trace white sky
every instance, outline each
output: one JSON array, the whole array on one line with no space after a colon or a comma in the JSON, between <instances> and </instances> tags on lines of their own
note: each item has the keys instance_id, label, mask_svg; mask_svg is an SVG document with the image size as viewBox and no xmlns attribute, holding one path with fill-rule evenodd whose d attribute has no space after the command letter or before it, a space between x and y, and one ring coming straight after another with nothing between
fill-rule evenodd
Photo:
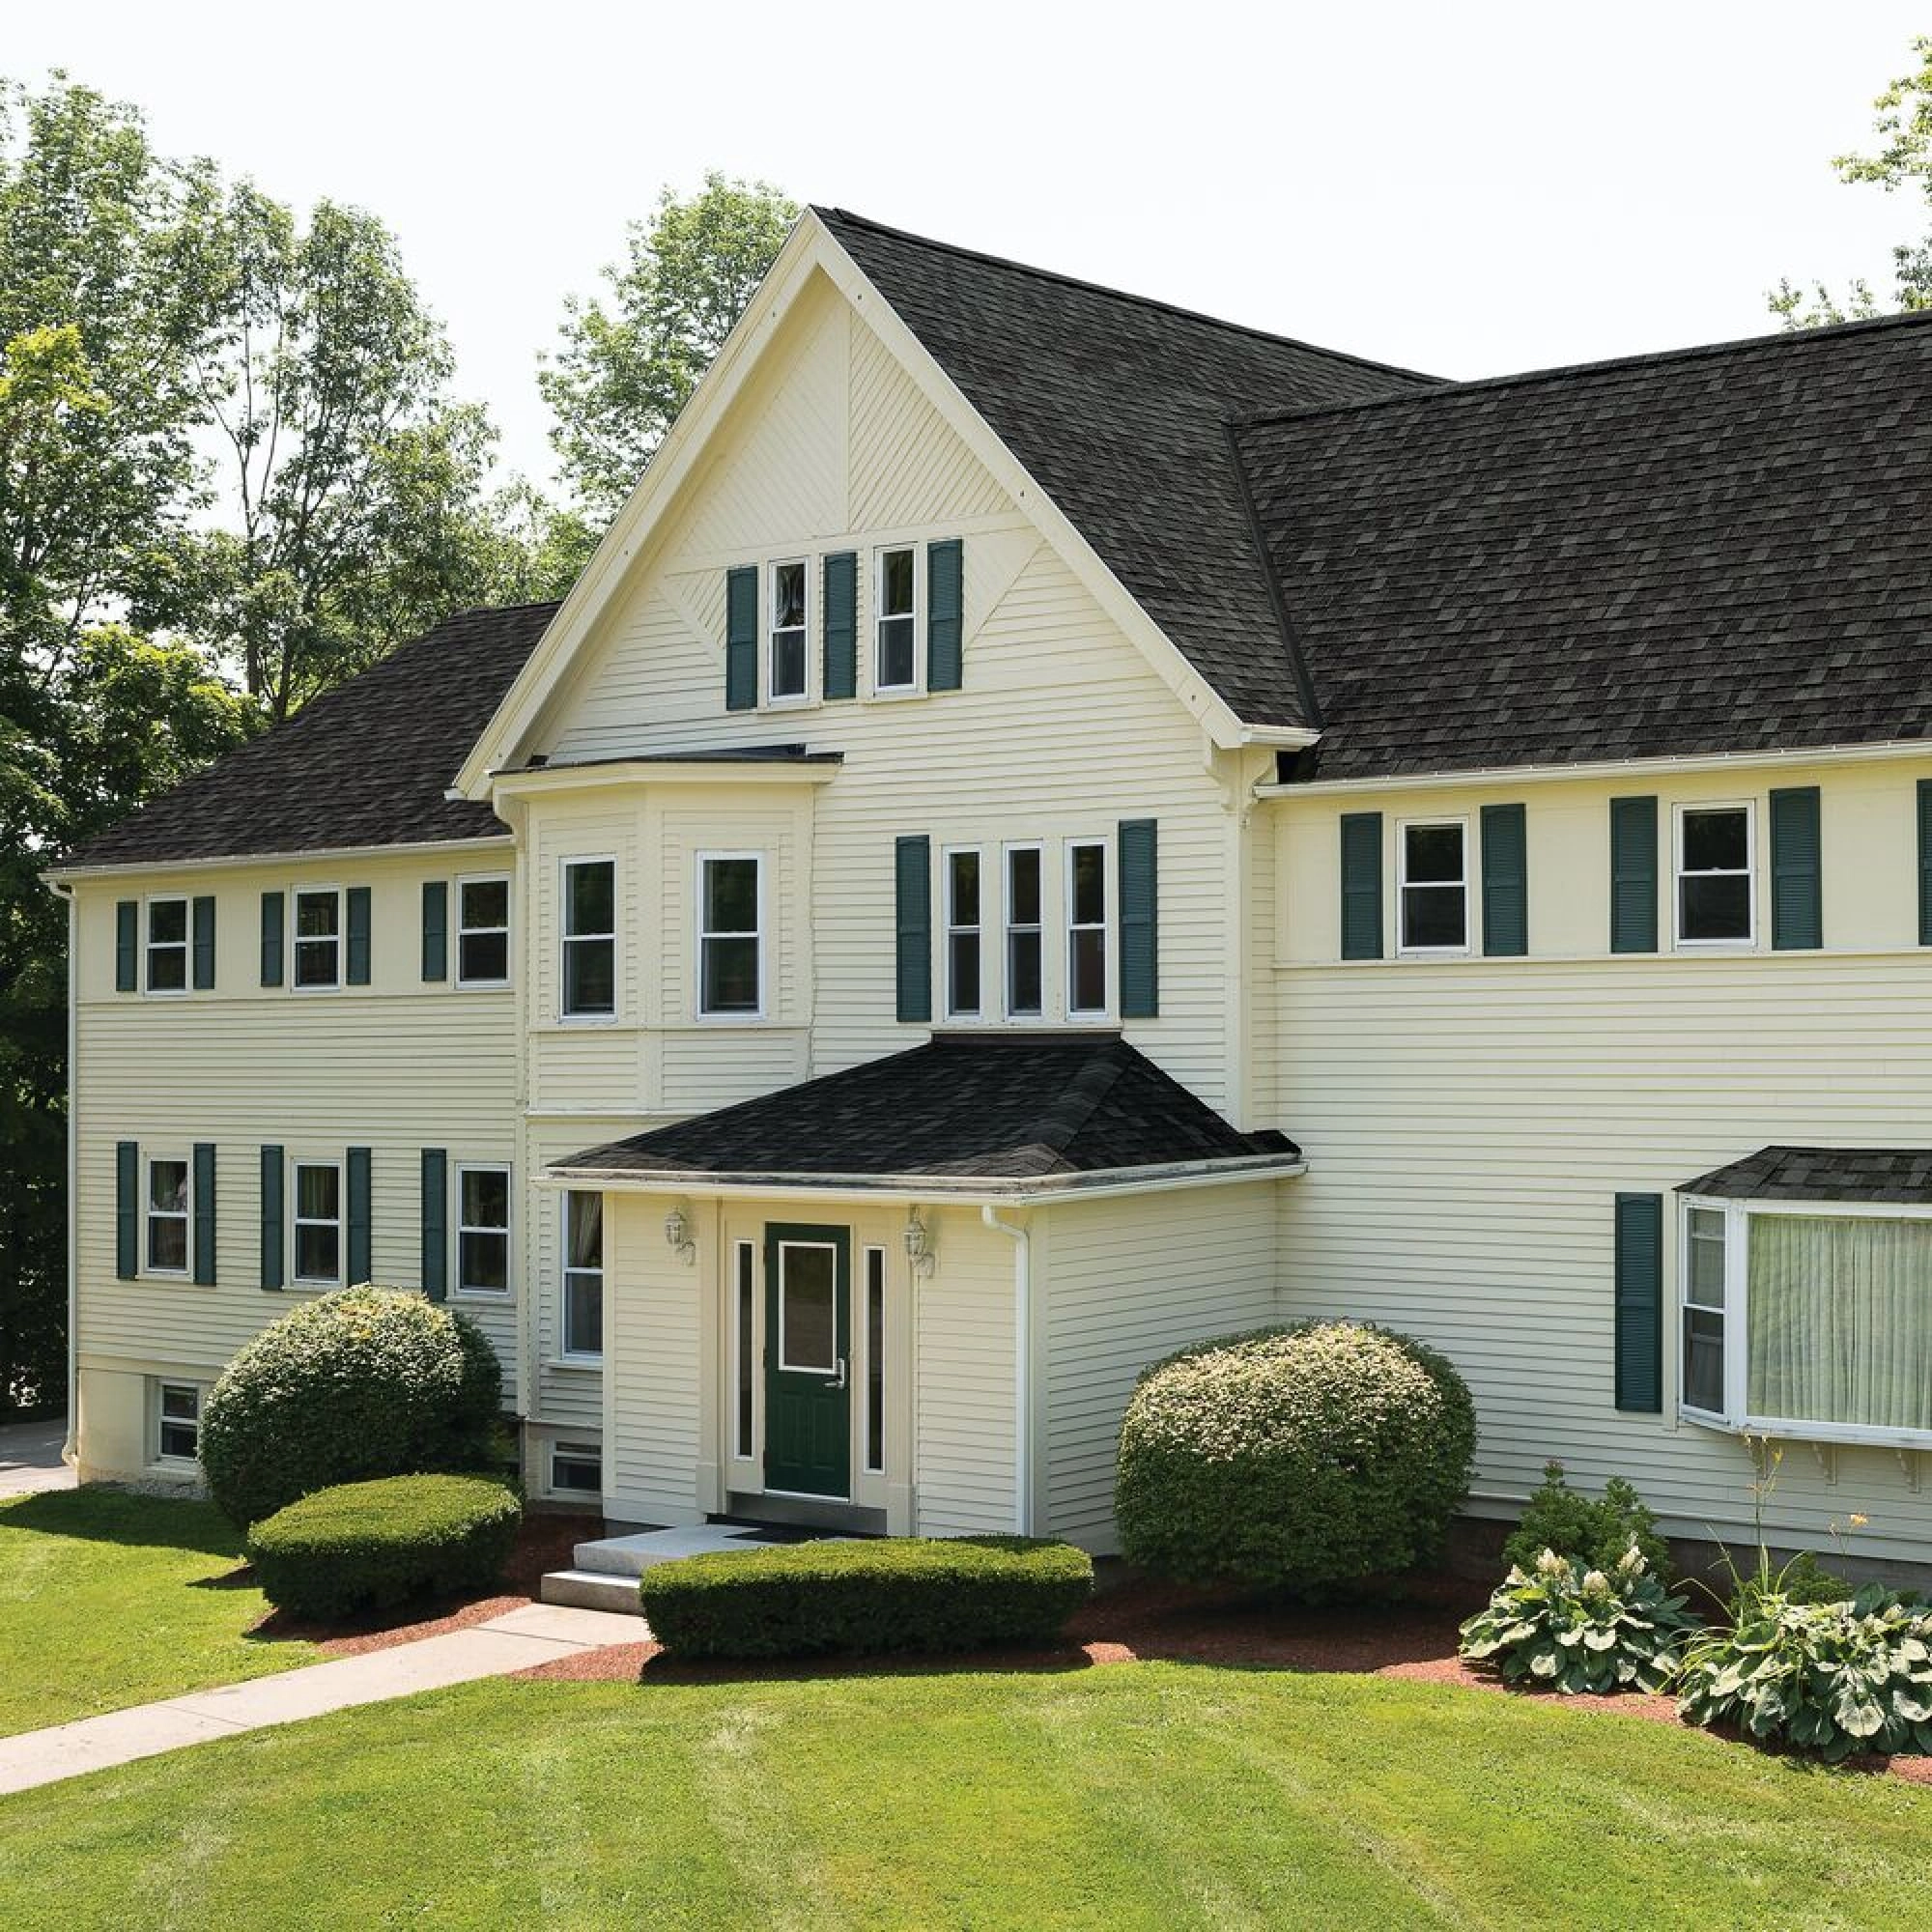
<instances>
[{"instance_id":1,"label":"white sky","mask_svg":"<svg viewBox=\"0 0 1932 1932\"><path fill-rule=\"evenodd\" d=\"M455 6L93 0L59 8L13 3L0 37L0 71L37 84L53 66L143 107L164 151L205 153L300 206L324 194L370 207L400 234L408 266L453 335L462 390L486 402L503 431L506 463L548 476L547 417L532 376L569 290L588 291L664 183L692 186L709 164L909 228L1411 367L1464 377L1758 332L1770 326L1763 294L1782 274L1889 283L1889 244L1923 230L1922 206L1835 181L1828 157L1869 141L1872 95L1908 66L1912 33L1932 31L1932 6L1882 0L1543 4L822 4Z\"/></svg>"}]
</instances>

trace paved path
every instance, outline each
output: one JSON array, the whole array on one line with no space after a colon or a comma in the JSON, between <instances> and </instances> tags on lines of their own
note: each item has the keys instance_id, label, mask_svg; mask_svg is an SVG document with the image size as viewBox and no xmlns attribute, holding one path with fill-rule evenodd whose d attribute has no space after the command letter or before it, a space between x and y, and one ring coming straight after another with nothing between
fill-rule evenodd
<instances>
[{"instance_id":1,"label":"paved path","mask_svg":"<svg viewBox=\"0 0 1932 1932\"><path fill-rule=\"evenodd\" d=\"M42 1491L73 1488L75 1483L74 1471L60 1460L66 1434L64 1418L0 1426L0 1497Z\"/></svg>"},{"instance_id":2,"label":"paved path","mask_svg":"<svg viewBox=\"0 0 1932 1932\"><path fill-rule=\"evenodd\" d=\"M0 1793L22 1790L209 1740L449 1685L515 1672L592 1648L640 1641L646 1631L637 1616L531 1604L478 1626L254 1680L0 1739Z\"/></svg>"}]
</instances>

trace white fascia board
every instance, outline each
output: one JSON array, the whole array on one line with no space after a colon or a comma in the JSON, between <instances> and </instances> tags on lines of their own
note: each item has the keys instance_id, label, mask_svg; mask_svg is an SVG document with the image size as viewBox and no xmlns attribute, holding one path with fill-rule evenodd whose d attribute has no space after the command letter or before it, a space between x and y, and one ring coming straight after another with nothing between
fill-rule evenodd
<instances>
[{"instance_id":1,"label":"white fascia board","mask_svg":"<svg viewBox=\"0 0 1932 1932\"><path fill-rule=\"evenodd\" d=\"M336 864L373 858L458 856L514 844L514 836L506 830L470 838L361 845L174 859L155 859L50 868L41 876L50 885L150 874L279 867L315 863Z\"/></svg>"},{"instance_id":2,"label":"white fascia board","mask_svg":"<svg viewBox=\"0 0 1932 1932\"><path fill-rule=\"evenodd\" d=\"M842 767L836 761L724 760L614 759L595 764L547 766L492 775L497 797L511 800L535 795L643 784L677 785L727 784L734 789L750 786L777 787L826 784L836 778Z\"/></svg>"}]
</instances>

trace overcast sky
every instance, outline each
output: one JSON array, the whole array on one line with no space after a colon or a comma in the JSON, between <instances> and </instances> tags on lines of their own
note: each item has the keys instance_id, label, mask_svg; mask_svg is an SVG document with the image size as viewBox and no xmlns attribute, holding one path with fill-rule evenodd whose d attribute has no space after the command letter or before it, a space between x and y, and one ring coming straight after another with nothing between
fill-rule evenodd
<instances>
[{"instance_id":1,"label":"overcast sky","mask_svg":"<svg viewBox=\"0 0 1932 1932\"><path fill-rule=\"evenodd\" d=\"M1752 333L1769 327L1763 293L1782 274L1887 278L1889 244L1924 228L1922 207L1835 181L1828 157L1869 140L1872 95L1909 65L1910 37L1932 28L1932 5L1871 0L1605 6L1392 4L1029 4L606 5L219 4L205 0L13 3L0 41L0 70L36 83L53 66L144 107L162 149L205 153L300 206L324 194L368 206L400 234L408 265L456 343L461 387L492 409L511 465L548 475L547 419L532 375L569 290L588 291L664 183L689 187L712 165L902 226L1407 366L1465 377Z\"/></svg>"}]
</instances>

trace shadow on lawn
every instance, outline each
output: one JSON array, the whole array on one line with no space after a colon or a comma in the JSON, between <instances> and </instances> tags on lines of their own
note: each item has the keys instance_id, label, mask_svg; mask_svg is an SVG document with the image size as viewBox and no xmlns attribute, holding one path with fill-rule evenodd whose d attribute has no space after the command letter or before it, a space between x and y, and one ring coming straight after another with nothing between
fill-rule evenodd
<instances>
[{"instance_id":1,"label":"shadow on lawn","mask_svg":"<svg viewBox=\"0 0 1932 1932\"><path fill-rule=\"evenodd\" d=\"M92 1486L73 1490L39 1492L0 1505L0 1542L9 1529L23 1529L52 1536L115 1544L130 1548L170 1548L200 1552L216 1559L240 1560L241 1536L212 1504L196 1499L159 1496Z\"/></svg>"}]
</instances>

